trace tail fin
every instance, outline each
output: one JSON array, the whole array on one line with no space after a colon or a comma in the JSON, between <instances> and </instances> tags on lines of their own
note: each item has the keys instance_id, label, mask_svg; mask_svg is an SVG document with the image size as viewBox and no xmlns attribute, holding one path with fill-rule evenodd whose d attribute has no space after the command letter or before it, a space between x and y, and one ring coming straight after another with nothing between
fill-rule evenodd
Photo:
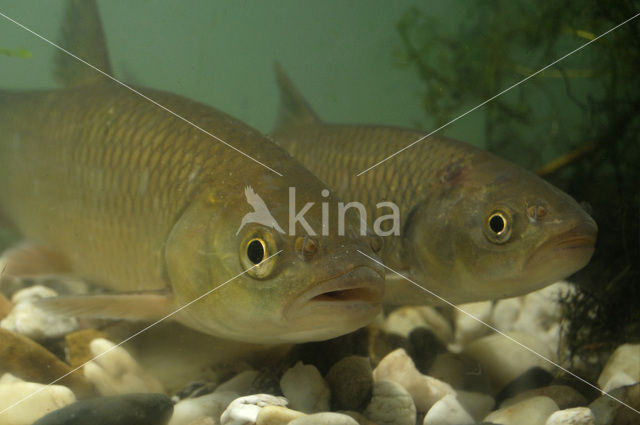
<instances>
[{"instance_id":1,"label":"tail fin","mask_svg":"<svg viewBox=\"0 0 640 425\"><path fill-rule=\"evenodd\" d=\"M68 0L63 23L60 43L63 48L93 66L108 74L112 73L101 21L95 0ZM64 52L56 51L54 74L57 80L66 86L75 86L94 83L102 80L103 76L86 64Z\"/></svg>"},{"instance_id":2,"label":"tail fin","mask_svg":"<svg viewBox=\"0 0 640 425\"><path fill-rule=\"evenodd\" d=\"M285 128L315 123L320 121L307 102L285 73L281 65L276 62L274 66L276 75L277 82L280 92L280 106L275 131L276 132Z\"/></svg>"}]
</instances>

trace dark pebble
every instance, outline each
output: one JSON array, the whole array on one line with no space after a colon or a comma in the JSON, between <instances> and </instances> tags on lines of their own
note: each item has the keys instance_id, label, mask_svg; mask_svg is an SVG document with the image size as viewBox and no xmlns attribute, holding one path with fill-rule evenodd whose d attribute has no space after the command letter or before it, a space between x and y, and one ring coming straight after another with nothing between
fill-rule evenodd
<instances>
[{"instance_id":1,"label":"dark pebble","mask_svg":"<svg viewBox=\"0 0 640 425\"><path fill-rule=\"evenodd\" d=\"M504 387L495 397L497 405L499 405L505 400L513 397L522 392L533 389L544 387L549 385L553 379L553 376L547 371L539 367L532 367Z\"/></svg>"},{"instance_id":2,"label":"dark pebble","mask_svg":"<svg viewBox=\"0 0 640 425\"><path fill-rule=\"evenodd\" d=\"M213 392L219 384L212 382L208 382L200 381L189 384L176 392L174 397L174 401L179 401L188 398L194 398L209 394Z\"/></svg>"},{"instance_id":3,"label":"dark pebble","mask_svg":"<svg viewBox=\"0 0 640 425\"><path fill-rule=\"evenodd\" d=\"M332 402L332 406L334 410L350 410L357 411L362 407L370 400L373 383L372 369L368 358L360 356L349 356L340 360L330 369L325 378L331 390Z\"/></svg>"},{"instance_id":4,"label":"dark pebble","mask_svg":"<svg viewBox=\"0 0 640 425\"><path fill-rule=\"evenodd\" d=\"M44 416L31 425L166 425L170 419L173 411L173 405L170 399L162 394L147 393L149 394L131 394L94 398L76 402L65 407L52 412Z\"/></svg>"},{"instance_id":5,"label":"dark pebble","mask_svg":"<svg viewBox=\"0 0 640 425\"><path fill-rule=\"evenodd\" d=\"M565 385L550 385L548 386L524 391L518 394L514 399L520 401L539 396L545 396L550 398L557 404L559 409L562 410L575 407L584 406L588 404L586 398L580 393L572 387Z\"/></svg>"},{"instance_id":6,"label":"dark pebble","mask_svg":"<svg viewBox=\"0 0 640 425\"><path fill-rule=\"evenodd\" d=\"M369 340L369 331L366 327L349 334L329 340L295 345L287 355L275 365L260 370L250 389L250 393L254 394L261 393L266 393L274 395L282 395L279 384L281 376L299 361L306 365L314 365L323 376L327 374L330 368L341 359L350 355L367 356Z\"/></svg>"},{"instance_id":7,"label":"dark pebble","mask_svg":"<svg viewBox=\"0 0 640 425\"><path fill-rule=\"evenodd\" d=\"M249 393L252 394L260 394L264 393L279 396L283 396L279 383L281 377L286 369L282 366L278 365L277 367L267 367L260 369L250 388Z\"/></svg>"},{"instance_id":8,"label":"dark pebble","mask_svg":"<svg viewBox=\"0 0 640 425\"><path fill-rule=\"evenodd\" d=\"M565 385L571 387L577 391L585 397L588 403L592 402L594 400L602 395L600 390L589 385L575 377L569 374L565 374L553 380L552 384L557 385Z\"/></svg>"},{"instance_id":9,"label":"dark pebble","mask_svg":"<svg viewBox=\"0 0 640 425\"><path fill-rule=\"evenodd\" d=\"M446 352L446 347L435 335L431 330L423 327L418 327L411 331L408 338L409 339L410 349L408 353L412 358L417 369L422 373L426 375L433 363L438 353Z\"/></svg>"},{"instance_id":10,"label":"dark pebble","mask_svg":"<svg viewBox=\"0 0 640 425\"><path fill-rule=\"evenodd\" d=\"M369 349L368 353L373 365L377 365L386 355L398 348L403 348L408 354L411 350L409 341L406 337L393 333L387 333L375 328L371 328L371 334L369 338Z\"/></svg>"},{"instance_id":11,"label":"dark pebble","mask_svg":"<svg viewBox=\"0 0 640 425\"><path fill-rule=\"evenodd\" d=\"M463 354L458 357L462 361L463 367L463 379L464 383L462 388L467 391L483 393L484 394L490 394L492 391L492 386L490 378L484 369L480 365L478 362Z\"/></svg>"},{"instance_id":12,"label":"dark pebble","mask_svg":"<svg viewBox=\"0 0 640 425\"><path fill-rule=\"evenodd\" d=\"M333 365L343 358L352 355L363 356L367 356L369 336L369 332L367 328L363 328L346 335L325 341L307 343L298 345L295 351L296 360L301 361L305 364L315 365L322 375L325 375Z\"/></svg>"}]
</instances>

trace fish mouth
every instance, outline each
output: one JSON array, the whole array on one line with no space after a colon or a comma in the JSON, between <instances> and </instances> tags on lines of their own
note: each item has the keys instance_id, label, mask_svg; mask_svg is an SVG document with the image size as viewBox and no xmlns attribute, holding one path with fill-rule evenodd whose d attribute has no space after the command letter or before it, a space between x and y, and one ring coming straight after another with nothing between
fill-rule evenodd
<instances>
[{"instance_id":1,"label":"fish mouth","mask_svg":"<svg viewBox=\"0 0 640 425\"><path fill-rule=\"evenodd\" d=\"M545 267L561 264L568 270L571 269L568 275L578 270L588 263L594 251L597 233L597 225L592 221L585 221L567 231L563 232L540 245L533 255L529 259L525 265L525 269L541 266L547 263Z\"/></svg>"},{"instance_id":2,"label":"fish mouth","mask_svg":"<svg viewBox=\"0 0 640 425\"><path fill-rule=\"evenodd\" d=\"M586 248L592 249L595 244L597 232L597 227L594 221L586 221L559 235L553 238L542 246L547 245L556 251L570 250Z\"/></svg>"},{"instance_id":3,"label":"fish mouth","mask_svg":"<svg viewBox=\"0 0 640 425\"><path fill-rule=\"evenodd\" d=\"M358 315L367 314L372 310L379 310L384 294L384 278L382 274L370 266L358 266L314 284L312 288L305 291L294 299L292 303L285 308L284 315L288 319L326 310L336 311L341 310Z\"/></svg>"}]
</instances>

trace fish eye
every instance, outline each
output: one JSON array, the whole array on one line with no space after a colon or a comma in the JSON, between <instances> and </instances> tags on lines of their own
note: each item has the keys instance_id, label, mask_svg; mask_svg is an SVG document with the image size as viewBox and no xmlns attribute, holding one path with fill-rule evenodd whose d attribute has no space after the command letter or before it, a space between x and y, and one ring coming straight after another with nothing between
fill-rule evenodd
<instances>
[{"instance_id":1,"label":"fish eye","mask_svg":"<svg viewBox=\"0 0 640 425\"><path fill-rule=\"evenodd\" d=\"M496 210L489 214L486 220L486 224L484 233L486 238L493 243L504 243L508 241L511 235L512 221L510 214L505 211L500 210Z\"/></svg>"},{"instance_id":2,"label":"fish eye","mask_svg":"<svg viewBox=\"0 0 640 425\"><path fill-rule=\"evenodd\" d=\"M506 226L506 221L502 215L498 213L493 215L489 218L489 225L491 229L494 233L499 234L503 231Z\"/></svg>"},{"instance_id":3,"label":"fish eye","mask_svg":"<svg viewBox=\"0 0 640 425\"><path fill-rule=\"evenodd\" d=\"M240 250L240 261L243 268L249 275L257 279L264 279L271 276L275 270L276 258L270 258L266 261L264 260L277 252L277 246L275 240L268 230L261 229L246 236L241 243Z\"/></svg>"},{"instance_id":4,"label":"fish eye","mask_svg":"<svg viewBox=\"0 0 640 425\"><path fill-rule=\"evenodd\" d=\"M264 258L265 251L266 249L264 240L259 239L253 239L248 243L247 248L247 258L254 264L259 264Z\"/></svg>"}]
</instances>

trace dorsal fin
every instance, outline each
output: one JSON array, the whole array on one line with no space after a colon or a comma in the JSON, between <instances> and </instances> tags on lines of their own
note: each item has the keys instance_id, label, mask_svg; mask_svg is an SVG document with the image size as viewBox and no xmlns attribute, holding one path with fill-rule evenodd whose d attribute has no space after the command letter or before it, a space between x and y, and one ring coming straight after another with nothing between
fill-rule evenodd
<instances>
[{"instance_id":1,"label":"dorsal fin","mask_svg":"<svg viewBox=\"0 0 640 425\"><path fill-rule=\"evenodd\" d=\"M62 47L102 71L111 75L111 68L101 21L95 0L68 0L61 32L60 43ZM64 86L76 86L89 84L101 81L104 77L95 70L64 52L56 51L54 75Z\"/></svg>"},{"instance_id":2,"label":"dorsal fin","mask_svg":"<svg viewBox=\"0 0 640 425\"><path fill-rule=\"evenodd\" d=\"M277 83L280 91L280 104L277 122L275 128L276 132L284 128L316 123L320 121L305 99L296 88L292 82L285 73L281 65L277 61L274 66L276 74Z\"/></svg>"}]
</instances>

